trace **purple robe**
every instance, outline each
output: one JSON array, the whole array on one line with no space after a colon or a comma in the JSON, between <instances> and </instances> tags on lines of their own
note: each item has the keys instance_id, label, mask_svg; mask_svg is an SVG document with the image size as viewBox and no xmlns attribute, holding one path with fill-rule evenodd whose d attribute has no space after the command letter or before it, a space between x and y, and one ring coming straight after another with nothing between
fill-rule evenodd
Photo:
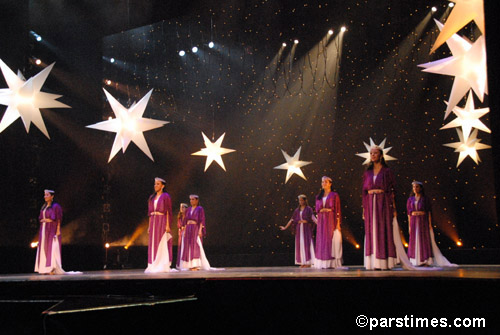
<instances>
[{"instance_id":1,"label":"purple robe","mask_svg":"<svg viewBox=\"0 0 500 335\"><path fill-rule=\"evenodd\" d=\"M179 232L177 248L177 256L176 267L179 268L180 264L180 256L182 240L182 235L183 233L181 229L182 227L182 220L183 222L182 216L180 217L178 217L177 226Z\"/></svg>"},{"instance_id":2,"label":"purple robe","mask_svg":"<svg viewBox=\"0 0 500 335\"><path fill-rule=\"evenodd\" d=\"M294 226L296 234L295 235L295 255L296 263L300 264L304 264L311 260L311 251L310 247L312 242L312 228L314 223L312 219L313 214L313 210L310 206L306 206L302 213L302 220L306 220L308 223L299 223L300 219L300 207L295 210L292 217L292 222ZM304 247L305 258L303 261L301 258L300 242L301 236L301 231L300 227L302 224Z\"/></svg>"},{"instance_id":3,"label":"purple robe","mask_svg":"<svg viewBox=\"0 0 500 335\"><path fill-rule=\"evenodd\" d=\"M416 207L415 204L415 196L411 196L407 202L407 212L410 218L410 232L408 254L408 258L416 259L416 254L417 226L418 228L418 241L419 243L418 248L420 252L420 259L417 259L417 264L422 263L426 261L433 256L430 237L429 214L431 211L431 206L430 199L424 196L421 196ZM415 211L420 211L425 212L425 215L411 215Z\"/></svg>"},{"instance_id":4,"label":"purple robe","mask_svg":"<svg viewBox=\"0 0 500 335\"><path fill-rule=\"evenodd\" d=\"M158 199L156 209L154 205L156 194L152 195L149 199L148 204L149 228L148 260L148 264L152 264L156 258L159 245L163 236L166 231L167 223L167 218L168 220L170 228L172 224L172 212L171 199L168 193L162 193ZM167 243L168 246L170 262L172 261L172 238ZM162 215L151 215L152 212L159 212L164 214Z\"/></svg>"},{"instance_id":5,"label":"purple robe","mask_svg":"<svg viewBox=\"0 0 500 335\"><path fill-rule=\"evenodd\" d=\"M183 239L182 254L177 256L182 260L180 261L189 262L195 259L201 259L200 248L197 241L199 234L200 224L202 227L202 234L204 237L206 233L205 226L205 215L204 210L201 206L197 206L192 213L192 207L187 209L184 218L181 225L185 228L183 234ZM188 221L195 221L197 224L188 224Z\"/></svg>"},{"instance_id":6,"label":"purple robe","mask_svg":"<svg viewBox=\"0 0 500 335\"><path fill-rule=\"evenodd\" d=\"M323 260L330 260L334 259L332 252L332 245L333 233L337 225L337 219L341 219L341 215L340 198L336 192L330 192L327 197L325 202L325 206L323 206L323 199L316 199L317 225L316 242L315 253L316 259ZM329 208L333 211L323 212L319 211L324 208Z\"/></svg>"},{"instance_id":7,"label":"purple robe","mask_svg":"<svg viewBox=\"0 0 500 335\"><path fill-rule=\"evenodd\" d=\"M49 267L56 266L51 264L52 256L52 245L57 232L57 227L61 224L63 215L61 206L56 203L52 203L51 206L46 208L45 213L45 219L51 219L53 222L45 222L44 237L43 234L43 225L42 221L40 226L39 235L38 253L40 256L40 251L43 249L45 253L46 261L46 265L38 264L38 267ZM44 209L40 210L39 219L40 221L44 218L43 210ZM61 246L61 234L57 237L59 242L59 246ZM40 263L40 257L36 260ZM44 242L42 246L42 241ZM58 249L61 251L61 248Z\"/></svg>"},{"instance_id":8,"label":"purple robe","mask_svg":"<svg viewBox=\"0 0 500 335\"><path fill-rule=\"evenodd\" d=\"M365 257L374 254L377 259L388 259L389 257L396 258L396 251L393 236L393 230L392 226L393 216L393 200L395 189L395 182L394 175L391 169L387 167L382 167L377 176L374 183L373 179L374 175L373 170L365 170L363 177L363 205L365 221ZM373 236L372 236L374 217L375 214L376 224L376 246L377 250L373 250L372 242ZM385 193L377 194L368 194L368 190L381 189Z\"/></svg>"}]
</instances>

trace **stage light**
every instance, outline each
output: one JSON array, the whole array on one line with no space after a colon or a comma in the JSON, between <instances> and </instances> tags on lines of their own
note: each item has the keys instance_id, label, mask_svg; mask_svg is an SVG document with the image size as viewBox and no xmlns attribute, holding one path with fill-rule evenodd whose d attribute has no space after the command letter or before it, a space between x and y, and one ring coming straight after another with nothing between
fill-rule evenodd
<instances>
[{"instance_id":1,"label":"stage light","mask_svg":"<svg viewBox=\"0 0 500 335\"><path fill-rule=\"evenodd\" d=\"M186 55L184 54L186 54L184 50L180 50L182 51L179 51L179 56L181 56L182 57Z\"/></svg>"},{"instance_id":2,"label":"stage light","mask_svg":"<svg viewBox=\"0 0 500 335\"><path fill-rule=\"evenodd\" d=\"M111 63L114 63L115 61L114 57L113 59L112 57L110 60Z\"/></svg>"},{"instance_id":3,"label":"stage light","mask_svg":"<svg viewBox=\"0 0 500 335\"><path fill-rule=\"evenodd\" d=\"M356 249L360 249L360 245L358 244L355 245Z\"/></svg>"},{"instance_id":4,"label":"stage light","mask_svg":"<svg viewBox=\"0 0 500 335\"><path fill-rule=\"evenodd\" d=\"M294 44L298 44L299 42L296 38L294 41Z\"/></svg>"},{"instance_id":5,"label":"stage light","mask_svg":"<svg viewBox=\"0 0 500 335\"><path fill-rule=\"evenodd\" d=\"M208 48L213 48L215 44L213 43L215 42L209 42L208 46L210 47Z\"/></svg>"},{"instance_id":6,"label":"stage light","mask_svg":"<svg viewBox=\"0 0 500 335\"><path fill-rule=\"evenodd\" d=\"M42 41L42 37L41 36L37 36L36 39L39 43L40 42Z\"/></svg>"},{"instance_id":7,"label":"stage light","mask_svg":"<svg viewBox=\"0 0 500 335\"><path fill-rule=\"evenodd\" d=\"M38 242L33 242L30 244L31 248L37 248L38 244Z\"/></svg>"},{"instance_id":8,"label":"stage light","mask_svg":"<svg viewBox=\"0 0 500 335\"><path fill-rule=\"evenodd\" d=\"M330 29L328 32L329 35L333 35L334 31Z\"/></svg>"},{"instance_id":9,"label":"stage light","mask_svg":"<svg viewBox=\"0 0 500 335\"><path fill-rule=\"evenodd\" d=\"M198 49L195 45L192 49L193 54L194 53L197 53L198 51Z\"/></svg>"},{"instance_id":10,"label":"stage light","mask_svg":"<svg viewBox=\"0 0 500 335\"><path fill-rule=\"evenodd\" d=\"M36 65L41 65L42 61L40 59L36 59L35 62Z\"/></svg>"},{"instance_id":11,"label":"stage light","mask_svg":"<svg viewBox=\"0 0 500 335\"><path fill-rule=\"evenodd\" d=\"M456 244L457 246L461 247L462 246L462 242L461 241L457 241Z\"/></svg>"},{"instance_id":12,"label":"stage light","mask_svg":"<svg viewBox=\"0 0 500 335\"><path fill-rule=\"evenodd\" d=\"M107 250L110 246L110 244L108 243L107 244L106 242L105 247Z\"/></svg>"},{"instance_id":13,"label":"stage light","mask_svg":"<svg viewBox=\"0 0 500 335\"><path fill-rule=\"evenodd\" d=\"M451 8L453 8L455 4L452 2L451 2L447 5Z\"/></svg>"},{"instance_id":14,"label":"stage light","mask_svg":"<svg viewBox=\"0 0 500 335\"><path fill-rule=\"evenodd\" d=\"M407 249L408 247L408 243L405 242L404 245Z\"/></svg>"},{"instance_id":15,"label":"stage light","mask_svg":"<svg viewBox=\"0 0 500 335\"><path fill-rule=\"evenodd\" d=\"M105 82L108 86L112 84L112 81L110 80L106 80Z\"/></svg>"},{"instance_id":16,"label":"stage light","mask_svg":"<svg viewBox=\"0 0 500 335\"><path fill-rule=\"evenodd\" d=\"M282 44L282 47L286 47L287 45L284 41Z\"/></svg>"},{"instance_id":17,"label":"stage light","mask_svg":"<svg viewBox=\"0 0 500 335\"><path fill-rule=\"evenodd\" d=\"M124 249L127 250L129 250L127 249L129 248L127 244L125 247L124 245Z\"/></svg>"},{"instance_id":18,"label":"stage light","mask_svg":"<svg viewBox=\"0 0 500 335\"><path fill-rule=\"evenodd\" d=\"M347 30L345 26L341 27L341 32L345 32Z\"/></svg>"}]
</instances>

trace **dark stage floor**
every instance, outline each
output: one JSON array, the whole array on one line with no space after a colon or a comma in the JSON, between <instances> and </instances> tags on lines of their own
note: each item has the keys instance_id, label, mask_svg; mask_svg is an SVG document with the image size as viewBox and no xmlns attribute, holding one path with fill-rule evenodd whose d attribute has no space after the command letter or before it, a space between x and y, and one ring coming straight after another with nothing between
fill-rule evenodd
<instances>
[{"instance_id":1,"label":"dark stage floor","mask_svg":"<svg viewBox=\"0 0 500 335\"><path fill-rule=\"evenodd\" d=\"M398 269L387 271L366 271L360 266L331 270L301 269L297 267L234 267L212 271L188 271L159 274L144 274L143 270L123 270L91 271L76 275L46 276L35 274L9 274L0 276L0 334L119 334L145 332L162 334L174 329L235 334L245 330L253 334L277 334L291 328L287 333L298 333L370 332L370 326L379 332L430 333L459 332L497 334L500 325L497 309L499 299L500 265L469 265L438 270L409 271ZM361 315L365 315L369 324L365 327L358 327L355 320ZM425 318L428 322L422 321L417 324L417 318ZM432 326L432 318L438 320L436 326ZM389 329L388 318L394 318Z\"/></svg>"}]
</instances>

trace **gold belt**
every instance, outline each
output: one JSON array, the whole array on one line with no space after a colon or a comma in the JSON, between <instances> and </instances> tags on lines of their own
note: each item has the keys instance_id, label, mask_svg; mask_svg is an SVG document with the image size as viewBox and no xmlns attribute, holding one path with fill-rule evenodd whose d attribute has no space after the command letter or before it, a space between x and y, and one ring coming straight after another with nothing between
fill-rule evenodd
<instances>
[{"instance_id":1,"label":"gold belt","mask_svg":"<svg viewBox=\"0 0 500 335\"><path fill-rule=\"evenodd\" d=\"M160 212L153 212L151 213L152 217L154 215L166 215L164 213Z\"/></svg>"},{"instance_id":2,"label":"gold belt","mask_svg":"<svg viewBox=\"0 0 500 335\"><path fill-rule=\"evenodd\" d=\"M426 214L426 212L420 211L415 211L410 215L415 216L422 216Z\"/></svg>"},{"instance_id":3,"label":"gold belt","mask_svg":"<svg viewBox=\"0 0 500 335\"><path fill-rule=\"evenodd\" d=\"M368 194L379 194L384 193L384 190L380 189L371 189L373 190L368 190Z\"/></svg>"}]
</instances>

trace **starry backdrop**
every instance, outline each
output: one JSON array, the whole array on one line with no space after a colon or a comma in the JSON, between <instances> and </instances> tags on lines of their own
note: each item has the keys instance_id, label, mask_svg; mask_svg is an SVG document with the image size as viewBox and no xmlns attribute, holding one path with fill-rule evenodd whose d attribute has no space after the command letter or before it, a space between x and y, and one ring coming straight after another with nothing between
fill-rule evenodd
<instances>
[{"instance_id":1,"label":"starry backdrop","mask_svg":"<svg viewBox=\"0 0 500 335\"><path fill-rule=\"evenodd\" d=\"M436 239L444 253L457 250L456 241L463 241L462 250L498 249L499 241L492 150L478 151L482 162L477 166L469 157L457 168L458 153L442 145L459 140L454 129L440 130L453 78L422 72L418 65L451 55L445 45L434 54L428 55L438 32L433 17L443 21L449 13L448 2L441 2L433 14L427 1L400 2L350 1L232 1L226 2L195 2L185 6L149 2L144 6L122 2L114 8L89 1L74 10L68 3L57 8L29 2L30 23L23 27L46 36L42 44L29 39L11 59L28 78L41 70L30 55L42 58L45 65L57 62L43 90L64 95L60 100L74 108L70 110L46 110L42 113L52 140L48 140L34 126L27 135L20 120L0 134L2 203L1 223L7 233L0 238L0 246L28 246L38 231L37 214L43 200L43 188L54 188L65 212L63 244L101 246L107 241L120 248L133 239L132 246L146 245L147 203L156 175L166 179L175 213L192 192L199 195L207 217L206 250L218 266L237 261L239 265L293 264L294 238L290 231L282 232L277 227L286 223L297 205L297 195L306 194L312 206L323 175L330 176L342 202L344 248L347 262L360 265L364 234L361 203L362 159L354 154L366 151L363 141L385 142L395 160L388 163L396 175L398 216L404 239L408 236L405 208L413 179L423 181L426 194L432 198ZM84 127L114 116L102 87L127 107L154 89L143 117L171 122L145 134L154 162L132 144L107 163L115 134ZM222 146L237 151L221 156L228 171L224 172L215 162L204 172L205 158L190 155L204 147L202 131L213 141L226 133ZM272 168L285 162L281 149L291 155L301 148L300 160L313 162L302 169L307 181L294 174L285 184L286 171ZM42 14L66 13L73 9L67 20L58 19L51 25ZM480 33L472 22L460 32L473 41ZM111 13L124 16L126 29L118 29ZM492 144L491 134L480 132L481 143ZM476 99L476 108L488 106L488 96L482 104ZM490 126L488 113L480 120ZM136 17L149 16L150 22Z\"/></svg>"}]
</instances>

